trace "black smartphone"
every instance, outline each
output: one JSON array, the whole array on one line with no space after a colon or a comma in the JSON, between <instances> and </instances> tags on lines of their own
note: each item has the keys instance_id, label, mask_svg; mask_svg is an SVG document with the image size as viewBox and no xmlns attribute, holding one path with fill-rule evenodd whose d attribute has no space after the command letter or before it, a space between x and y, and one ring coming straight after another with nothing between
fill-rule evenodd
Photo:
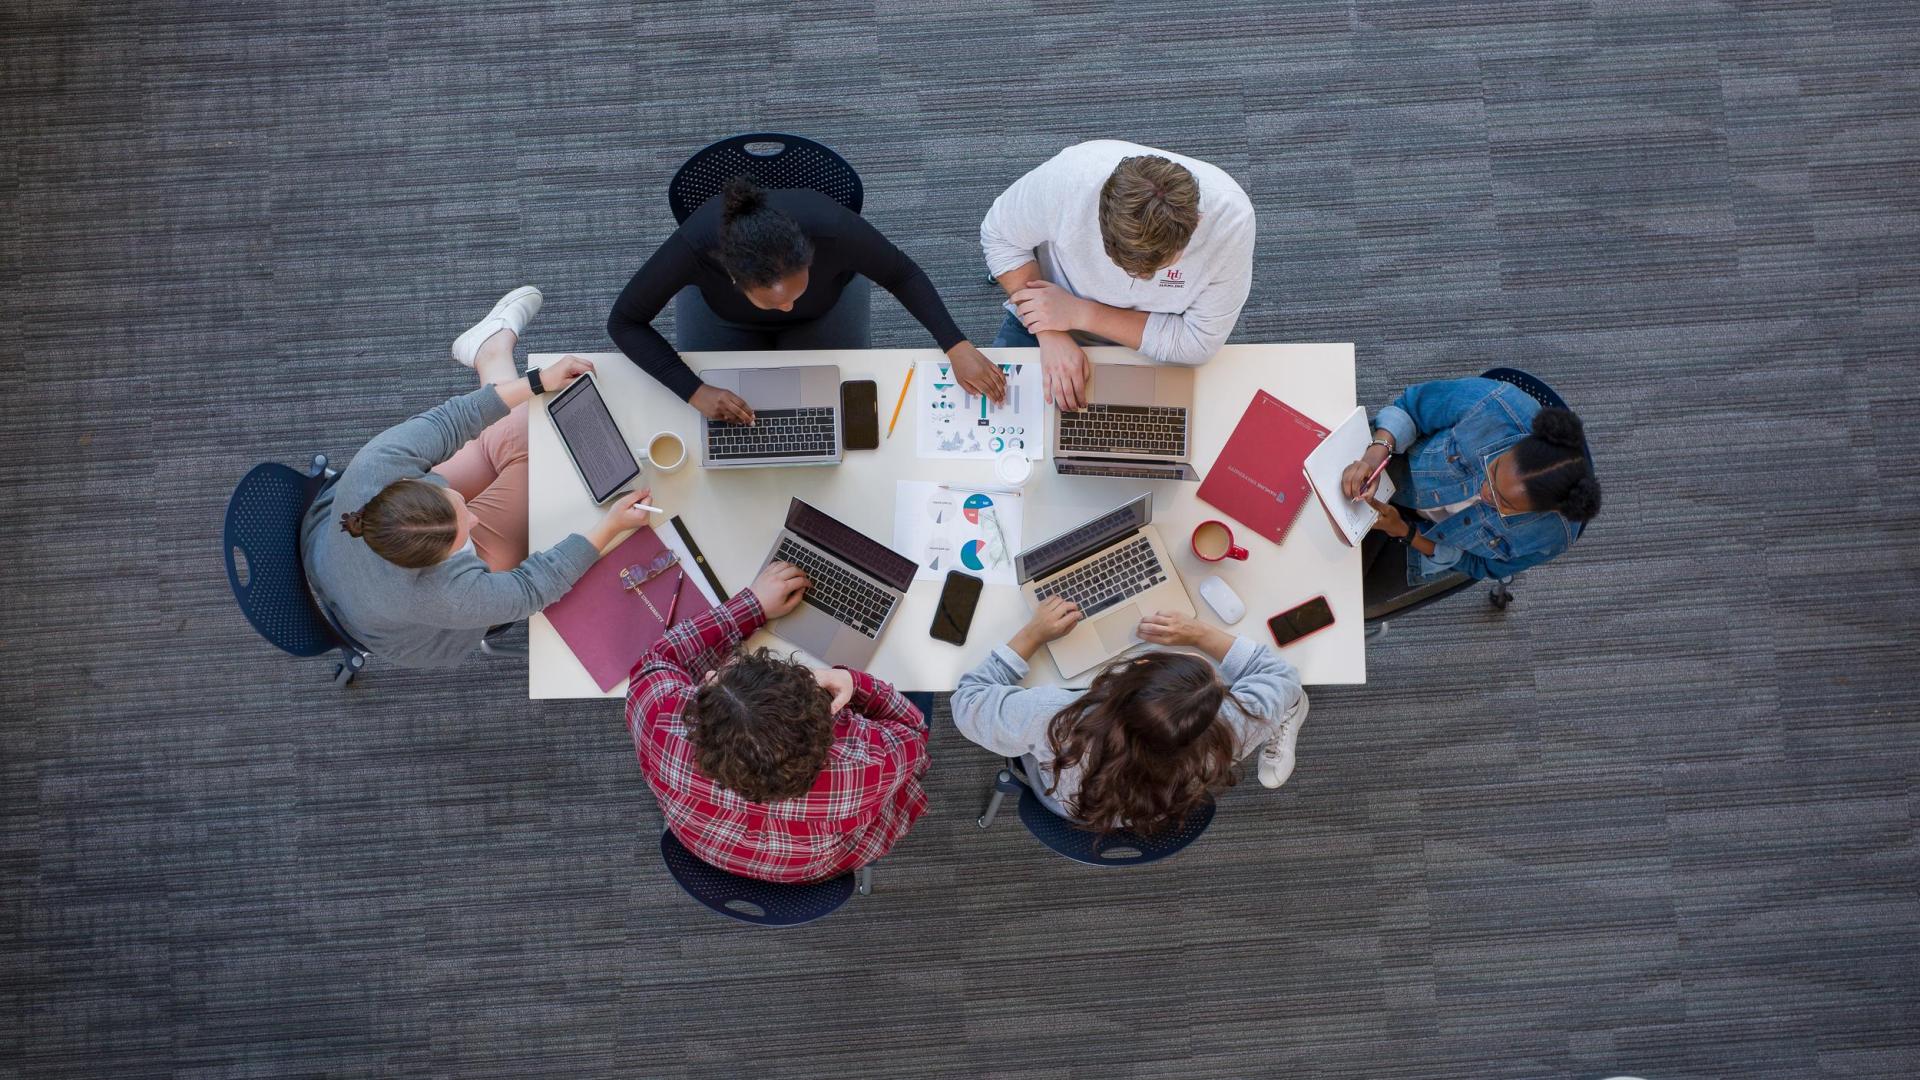
<instances>
[{"instance_id":1,"label":"black smartphone","mask_svg":"<svg viewBox=\"0 0 1920 1080\"><path fill-rule=\"evenodd\" d=\"M1268 625L1277 645L1284 646L1294 643L1334 624L1334 617L1326 597L1321 595L1269 619Z\"/></svg>"},{"instance_id":2,"label":"black smartphone","mask_svg":"<svg viewBox=\"0 0 1920 1080\"><path fill-rule=\"evenodd\" d=\"M877 388L874 380L852 380L841 383L841 410L843 430L843 447L847 450L868 450L879 446L879 428L877 412Z\"/></svg>"},{"instance_id":3,"label":"black smartphone","mask_svg":"<svg viewBox=\"0 0 1920 1080\"><path fill-rule=\"evenodd\" d=\"M933 638L957 645L965 643L983 585L982 579L956 571L949 571L937 604L930 634Z\"/></svg>"}]
</instances>

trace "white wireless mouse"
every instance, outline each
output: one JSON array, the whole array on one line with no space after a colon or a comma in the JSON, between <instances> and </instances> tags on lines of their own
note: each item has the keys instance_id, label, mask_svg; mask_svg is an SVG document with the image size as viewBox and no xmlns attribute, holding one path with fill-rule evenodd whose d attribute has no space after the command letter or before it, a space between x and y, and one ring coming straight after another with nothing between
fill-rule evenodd
<instances>
[{"instance_id":1,"label":"white wireless mouse","mask_svg":"<svg viewBox=\"0 0 1920 1080\"><path fill-rule=\"evenodd\" d=\"M1227 585L1223 579L1216 575L1206 578L1199 586L1199 593L1225 624L1231 625L1241 620L1245 614L1244 604L1234 591Z\"/></svg>"}]
</instances>

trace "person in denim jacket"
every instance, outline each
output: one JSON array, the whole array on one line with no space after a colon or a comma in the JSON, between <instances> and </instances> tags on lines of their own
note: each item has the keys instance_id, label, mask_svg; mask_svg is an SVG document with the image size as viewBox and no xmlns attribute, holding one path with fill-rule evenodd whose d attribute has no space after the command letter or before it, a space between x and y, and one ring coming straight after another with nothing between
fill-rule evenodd
<instances>
[{"instance_id":1,"label":"person in denim jacket","mask_svg":"<svg viewBox=\"0 0 1920 1080\"><path fill-rule=\"evenodd\" d=\"M1414 384L1374 416L1374 443L1343 473L1343 488L1350 498L1366 498L1382 511L1363 547L1368 611L1390 602L1393 595L1456 571L1477 579L1504 578L1550 560L1565 550L1600 509L1600 488L1592 472L1581 421L1568 409L1544 407L1520 388L1505 382L1477 377ZM1392 455L1388 470L1396 485L1389 506L1373 500L1371 476Z\"/></svg>"}]
</instances>

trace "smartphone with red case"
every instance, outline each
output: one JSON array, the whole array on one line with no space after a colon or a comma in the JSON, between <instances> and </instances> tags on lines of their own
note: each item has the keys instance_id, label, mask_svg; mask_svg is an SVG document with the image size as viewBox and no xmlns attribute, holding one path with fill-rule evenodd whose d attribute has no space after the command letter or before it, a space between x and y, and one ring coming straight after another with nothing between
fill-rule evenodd
<instances>
[{"instance_id":1,"label":"smartphone with red case","mask_svg":"<svg viewBox=\"0 0 1920 1080\"><path fill-rule=\"evenodd\" d=\"M1284 647L1295 643L1332 625L1335 620L1327 599L1323 594L1268 619L1268 626L1277 645Z\"/></svg>"}]
</instances>

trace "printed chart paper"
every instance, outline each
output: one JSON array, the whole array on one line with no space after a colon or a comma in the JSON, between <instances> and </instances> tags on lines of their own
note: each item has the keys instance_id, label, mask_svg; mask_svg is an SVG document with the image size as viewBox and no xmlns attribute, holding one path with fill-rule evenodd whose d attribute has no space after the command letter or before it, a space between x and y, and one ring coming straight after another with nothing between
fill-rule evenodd
<instances>
[{"instance_id":1,"label":"printed chart paper","mask_svg":"<svg viewBox=\"0 0 1920 1080\"><path fill-rule=\"evenodd\" d=\"M1019 549L1022 518L1021 495L1011 493L970 491L958 486L950 490L928 481L898 481L892 548L917 561L916 580L943 580L951 569L981 577L986 584L1015 585L1013 558Z\"/></svg>"},{"instance_id":2,"label":"printed chart paper","mask_svg":"<svg viewBox=\"0 0 1920 1080\"><path fill-rule=\"evenodd\" d=\"M988 399L968 393L954 379L950 362L919 360L915 375L916 411L915 422L917 454L923 458L994 459L1006 449L1022 450L1031 461L1043 458L1046 445L1046 408L1040 363L1000 364L1008 385L1005 402L996 406Z\"/></svg>"}]
</instances>

